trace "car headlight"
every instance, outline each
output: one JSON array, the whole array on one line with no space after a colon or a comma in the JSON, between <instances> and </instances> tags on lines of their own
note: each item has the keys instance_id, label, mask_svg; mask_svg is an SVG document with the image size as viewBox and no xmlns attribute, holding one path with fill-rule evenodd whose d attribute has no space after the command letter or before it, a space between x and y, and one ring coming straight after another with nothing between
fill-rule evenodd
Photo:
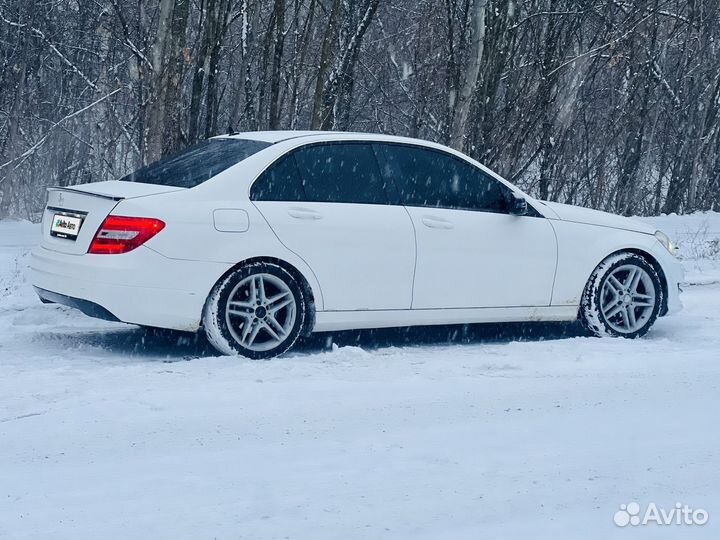
<instances>
[{"instance_id":1,"label":"car headlight","mask_svg":"<svg viewBox=\"0 0 720 540\"><path fill-rule=\"evenodd\" d=\"M675 256L677 255L677 246L675 246L668 235L659 230L655 232L655 236L672 255Z\"/></svg>"}]
</instances>

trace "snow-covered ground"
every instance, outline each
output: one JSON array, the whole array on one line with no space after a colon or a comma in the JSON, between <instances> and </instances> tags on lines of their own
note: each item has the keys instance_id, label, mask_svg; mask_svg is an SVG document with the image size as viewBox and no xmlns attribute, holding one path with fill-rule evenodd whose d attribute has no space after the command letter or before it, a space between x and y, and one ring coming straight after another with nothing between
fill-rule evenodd
<instances>
[{"instance_id":1,"label":"snow-covered ground","mask_svg":"<svg viewBox=\"0 0 720 540\"><path fill-rule=\"evenodd\" d=\"M720 320L720 213L650 219L679 240L690 283L683 297L686 309L679 315L661 320L647 338L635 341L579 337L575 325L507 326L348 333L307 340L295 354L268 362L213 357L207 345L192 338L150 334L133 327L97 321L60 306L43 306L35 299L24 276L28 249L36 240L37 226L15 222L0 222L0 540L8 539L309 539L506 539L718 538L720 533ZM671 510L677 501L709 512L707 525L616 527L612 518L621 505L635 501Z\"/></svg>"}]
</instances>

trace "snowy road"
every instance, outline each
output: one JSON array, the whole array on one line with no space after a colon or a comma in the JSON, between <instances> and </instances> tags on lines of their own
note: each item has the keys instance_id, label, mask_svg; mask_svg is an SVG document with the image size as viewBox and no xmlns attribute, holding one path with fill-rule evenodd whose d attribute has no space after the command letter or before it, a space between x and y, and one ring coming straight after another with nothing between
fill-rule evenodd
<instances>
[{"instance_id":1,"label":"snowy road","mask_svg":"<svg viewBox=\"0 0 720 540\"><path fill-rule=\"evenodd\" d=\"M318 337L304 344L298 354L267 362L210 357L208 346L194 340L150 335L133 327L96 321L62 307L39 305L23 276L28 246L34 242L34 226L3 221L0 225L0 540L155 539L433 539L672 539L720 537L720 284L716 283L717 261L694 261L688 268L697 285L687 287L682 314L661 320L646 339L631 341L578 337L574 325L534 327L475 327L449 345L446 330L335 335L334 348ZM672 509L676 502L707 510L710 521L704 525L616 527L612 519L620 504L634 502Z\"/></svg>"}]
</instances>

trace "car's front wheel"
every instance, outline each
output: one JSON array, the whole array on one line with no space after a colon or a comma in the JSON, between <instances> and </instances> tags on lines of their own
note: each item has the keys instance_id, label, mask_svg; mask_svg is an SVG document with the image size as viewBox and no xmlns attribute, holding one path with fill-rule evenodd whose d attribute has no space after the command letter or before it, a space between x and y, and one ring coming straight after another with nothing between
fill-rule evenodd
<instances>
[{"instance_id":1,"label":"car's front wheel","mask_svg":"<svg viewBox=\"0 0 720 540\"><path fill-rule=\"evenodd\" d=\"M608 257L596 268L589 280L582 297L580 320L589 331L598 336L612 336L630 338L640 337L646 334L659 316L663 301L663 288L657 272L646 259L636 253L620 253Z\"/></svg>"},{"instance_id":2,"label":"car's front wheel","mask_svg":"<svg viewBox=\"0 0 720 540\"><path fill-rule=\"evenodd\" d=\"M280 266L270 263L261 262L243 266L227 276L216 285L207 300L203 315L203 327L208 340L220 353L231 355L240 355L255 359L265 359L277 356L291 348L301 334L307 315L307 309L302 287L290 273Z\"/></svg>"}]
</instances>

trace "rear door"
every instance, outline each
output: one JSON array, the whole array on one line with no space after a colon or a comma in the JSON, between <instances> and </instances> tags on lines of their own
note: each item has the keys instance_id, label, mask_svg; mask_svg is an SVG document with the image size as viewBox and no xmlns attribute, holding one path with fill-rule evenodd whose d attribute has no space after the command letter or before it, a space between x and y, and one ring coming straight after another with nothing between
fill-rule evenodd
<instances>
[{"instance_id":1,"label":"rear door","mask_svg":"<svg viewBox=\"0 0 720 540\"><path fill-rule=\"evenodd\" d=\"M322 290L325 311L409 309L411 304L413 275L415 260L415 242L412 222L403 206L395 205L383 181L371 146L364 143L346 142L316 144L302 147L280 158L251 187L251 198L282 243L306 262L314 272Z\"/></svg>"}]
</instances>

